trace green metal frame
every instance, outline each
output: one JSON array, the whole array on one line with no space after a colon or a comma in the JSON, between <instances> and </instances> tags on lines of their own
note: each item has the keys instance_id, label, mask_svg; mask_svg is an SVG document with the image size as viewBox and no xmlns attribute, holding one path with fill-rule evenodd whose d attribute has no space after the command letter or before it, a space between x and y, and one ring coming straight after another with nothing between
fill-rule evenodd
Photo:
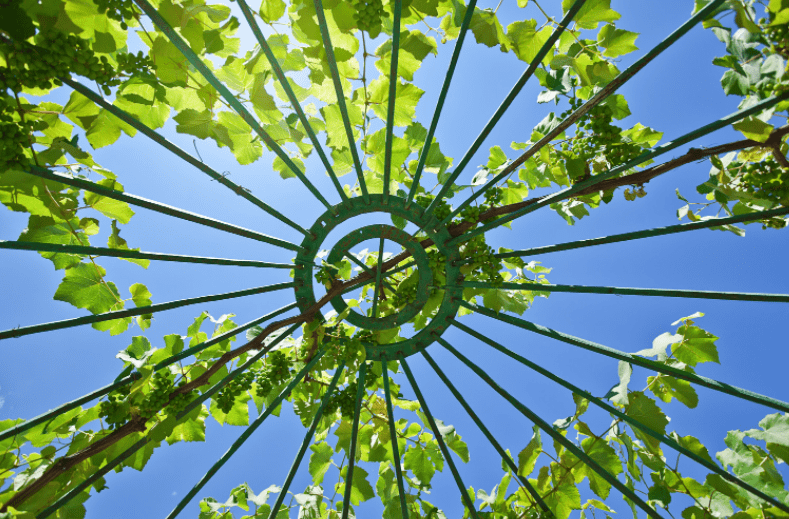
<instances>
[{"instance_id":1,"label":"green metal frame","mask_svg":"<svg viewBox=\"0 0 789 519\"><path fill-rule=\"evenodd\" d=\"M411 188L404 198L390 194L402 3L394 0L391 60L385 136L384 190L378 195L368 191L321 0L313 0L323 46L362 196L348 197L297 98L245 0L237 2L342 201L332 206L251 114L147 0L133 0L191 64L327 209L308 230L277 211L247 190L189 154L79 82L61 77L62 82L243 198L305 236L301 245L99 185L86 179L31 165L26 173L298 253L294 264L205 257L72 245L0 240L0 249L179 262L293 270L294 281L221 294L193 298L1 331L2 339L167 310L181 306L294 288L296 301L159 362L154 372L291 310L305 311L316 303L311 268L327 235L342 222L368 213L386 213L409 221L425 232L446 259L446 286L435 287L427 256L415 237L388 225L376 225L359 228L338 241L327 258L330 264L347 257L365 271L375 285L371 316L351 312L347 320L360 328L376 331L407 323L422 309L432 288L445 292L438 313L423 330L404 342L366 345L367 360L359 370L342 513L342 519L348 519L365 379L373 361L380 362L402 518L409 515L396 432L388 361L398 362L406 375L453 476L470 517L479 516L406 359L418 351L465 410L536 505L550 516L550 508L527 479L519 474L514 460L486 427L425 348L437 341L547 434L589 466L650 517L659 518L658 512L521 402L501 388L490 376L440 336L451 325L583 398L636 429L683 454L770 505L789 513L789 507L609 404L457 320L460 307L519 328L787 413L788 403L628 353L463 301L464 288L695 298L789 303L789 295L674 289L634 288L530 283L489 284L463 281L459 267L474 260L460 261L458 249L464 241L595 186L645 162L788 99L789 93L768 99L731 114L644 153L630 161L455 237L445 226L474 200L493 188L595 106L604 101L655 58L723 4L725 0L713 0L593 96L566 119L439 221L433 214L563 32L587 0L576 0L444 183L427 210L413 203L454 72L476 7L476 0L469 1L419 159ZM789 214L789 208L775 208L763 211L496 254L499 259L530 256L767 219ZM320 349L167 516L174 518L318 363L325 351ZM0 433L0 442L16 436L143 377L130 366L114 382ZM378 299L385 287L394 292L386 277L415 266L420 276L416 300L399 313L378 318ZM335 371L269 516L275 518L346 365L342 362ZM191 402L175 419L182 420L301 326L294 324ZM150 442L156 428L37 515L46 518ZM353 245L370 238L379 238L378 263L372 270L348 251ZM384 239L397 242L413 255L413 261L384 270ZM348 308L340 295L330 302L339 313Z\"/></svg>"}]
</instances>

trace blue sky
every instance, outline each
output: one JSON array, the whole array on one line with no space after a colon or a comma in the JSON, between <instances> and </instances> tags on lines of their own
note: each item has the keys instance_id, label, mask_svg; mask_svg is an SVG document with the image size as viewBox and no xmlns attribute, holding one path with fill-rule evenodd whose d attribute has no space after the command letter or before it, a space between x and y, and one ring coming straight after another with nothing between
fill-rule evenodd
<instances>
[{"instance_id":1,"label":"blue sky","mask_svg":"<svg viewBox=\"0 0 789 519\"><path fill-rule=\"evenodd\" d=\"M784 367L789 364L784 327L787 311L782 304L556 293L536 302L523 318L631 353L646 348L677 319L702 311L698 325L718 336L721 365L702 365L698 373L788 401ZM546 276L553 283L783 293L789 293L786 231L766 230L751 224L744 239L725 232L706 230L533 257L554 270ZM82 327L4 341L4 360L0 375L0 419L34 416L112 381L123 365L114 355L141 333L161 348L163 334L182 333L203 309L218 317L231 312L239 325L293 301L293 293L284 291L158 313L151 328L114 337ZM618 124L626 129L638 122L665 133L661 144L737 110L740 97L725 96L718 82L724 71L710 62L726 50L711 32L698 26L617 91L627 97L632 115ZM300 242L300 236L140 135L94 152L95 161L116 173L128 192L290 240ZM519 249L674 224L679 206L675 190L702 202L694 187L707 179L710 164L702 161L678 168L647 184L645 198L627 203L619 191L612 202L571 226L547 207L487 235L489 245ZM180 444L157 450L143 473L130 470L107 476L109 489L89 499L87 518L164 517L244 429L208 421L207 443ZM457 162L527 66L514 57L467 40L436 135L443 152ZM160 262L144 269L109 257L99 261L124 296L133 282L146 284L155 303L288 281L286 271ZM131 246L151 251L289 262L292 253L139 208L137 213L121 233ZM245 481L257 492L283 481L305 432L287 410L281 418L268 420L199 494L226 501L230 489ZM2 261L0 329L79 316L84 312L51 298L64 273L33 253L3 251ZM617 381L617 362L477 315L464 318L463 322L599 397ZM205 140L196 142L202 159L307 228L324 210L295 179L283 180L271 169L272 153L250 166L239 167L230 153ZM573 414L574 406L570 393L504 358L458 330L449 330L443 337L484 368L521 401L550 422ZM458 466L465 483L490 492L502 476L499 458L423 359L415 357L409 362L432 411L468 441L472 460ZM771 410L699 387L700 404L691 412L676 402L663 407L672 420L668 429L699 437L712 453L723 450L726 431L752 429ZM436 344L429 351L506 448L519 453L531 436L531 424ZM612 7L623 15L616 26L640 33L637 50L616 65L623 70L690 17L693 2L675 0L614 2ZM509 143L527 141L532 128L550 111L561 113L567 105L535 104L540 86L532 79L470 164L485 164L489 147L499 145L514 159ZM453 46L451 42L426 59L414 80L426 92L417 108L417 119L428 126ZM435 477L430 501L456 518L462 509L456 486L447 468ZM0 220L0 239L14 240L26 225L26 215L4 211ZM534 4L519 10L512 0L504 0L499 10L503 23L528 17L543 20ZM340 201L314 156L306 161L308 174L332 203ZM729 127L691 144L695 147L723 144L743 137ZM161 131L188 152L194 152L192 138L175 132L172 119ZM610 416L593 408L585 416L597 434L610 424ZM303 491L309 479L305 462L290 490ZM636 367L631 389L642 389L648 372ZM380 503L359 506L361 517L380 515ZM613 490L610 504L618 513L630 514ZM358 218L358 225L389 222L388 216ZM329 496L338 472L332 468L323 482ZM685 459L679 469L703 478L703 473ZM397 375L406 398L415 398L403 375ZM67 87L53 93L53 101L64 103L69 93ZM105 242L109 229L108 221L93 244ZM197 498L181 515L197 516ZM242 49L251 47L250 32L242 32ZM664 156L662 161L686 152L688 145ZM467 182L474 173L471 167L460 179ZM365 467L374 483L376 466ZM479 7L495 7L497 3L486 0Z\"/></svg>"}]
</instances>

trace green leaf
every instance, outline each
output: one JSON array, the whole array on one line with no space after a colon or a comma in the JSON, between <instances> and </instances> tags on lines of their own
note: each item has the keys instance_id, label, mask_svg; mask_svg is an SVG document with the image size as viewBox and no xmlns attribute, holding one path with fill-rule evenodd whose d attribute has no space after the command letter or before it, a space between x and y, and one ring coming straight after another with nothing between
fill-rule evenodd
<instances>
[{"instance_id":1,"label":"green leaf","mask_svg":"<svg viewBox=\"0 0 789 519\"><path fill-rule=\"evenodd\" d=\"M552 32L551 27L544 27L538 33L537 28L537 20L518 21L514 22L507 27L507 35L511 42L512 48L518 59L527 63L531 63L536 57L539 51L549 38ZM549 49L545 59L552 59L552 54Z\"/></svg>"},{"instance_id":2,"label":"green leaf","mask_svg":"<svg viewBox=\"0 0 789 519\"><path fill-rule=\"evenodd\" d=\"M125 224L129 222L134 213L126 202L103 196L92 192L86 191L84 197L86 205L90 206L104 215L121 223ZM97 182L98 185L117 191L122 192L124 187L112 178L106 178Z\"/></svg>"},{"instance_id":3,"label":"green leaf","mask_svg":"<svg viewBox=\"0 0 789 519\"><path fill-rule=\"evenodd\" d=\"M734 70L727 70L724 74L721 80L721 84L726 95L731 95L746 96L748 93L751 85L748 77Z\"/></svg>"},{"instance_id":4,"label":"green leaf","mask_svg":"<svg viewBox=\"0 0 789 519\"><path fill-rule=\"evenodd\" d=\"M310 445L310 448L313 452L310 457L309 466L309 472L313 479L313 484L321 484L326 472L332 464L331 459L334 452L331 446L325 442L322 442Z\"/></svg>"},{"instance_id":5,"label":"green leaf","mask_svg":"<svg viewBox=\"0 0 789 519\"><path fill-rule=\"evenodd\" d=\"M675 358L684 363L692 367L704 362L714 362L720 364L717 349L714 343L719 338L698 327L686 324L677 329L678 334L683 335L683 340L679 345L672 348Z\"/></svg>"},{"instance_id":6,"label":"green leaf","mask_svg":"<svg viewBox=\"0 0 789 519\"><path fill-rule=\"evenodd\" d=\"M752 116L750 116L732 125L734 129L739 131L748 139L760 142L766 142L775 127Z\"/></svg>"},{"instance_id":7,"label":"green leaf","mask_svg":"<svg viewBox=\"0 0 789 519\"><path fill-rule=\"evenodd\" d=\"M404 127L409 126L414 119L417 104L424 93L424 91L410 83L404 83L398 79L396 90L396 98L394 114L394 125ZM383 120L387 120L389 91L389 79L386 77L379 77L368 84L368 91L370 95L372 104L372 109L376 116Z\"/></svg>"},{"instance_id":8,"label":"green leaf","mask_svg":"<svg viewBox=\"0 0 789 519\"><path fill-rule=\"evenodd\" d=\"M589 437L580 442L584 452L606 471L613 475L623 472L622 464L615 450L604 441L594 437ZM610 492L611 484L603 478L589 466L584 463L577 465L577 469L573 471L576 483L580 482L584 477L588 477L591 490L597 495L603 499L607 498Z\"/></svg>"},{"instance_id":9,"label":"green leaf","mask_svg":"<svg viewBox=\"0 0 789 519\"><path fill-rule=\"evenodd\" d=\"M628 362L620 361L618 365L618 374L620 382L611 388L604 398L608 398L613 403L623 406L627 406L629 402L628 393L628 386L632 373L632 367Z\"/></svg>"},{"instance_id":10,"label":"green leaf","mask_svg":"<svg viewBox=\"0 0 789 519\"><path fill-rule=\"evenodd\" d=\"M535 425L533 428L533 434L531 439L525 448L518 454L518 474L524 477L528 477L534 469L537 460L542 451L542 444L540 431L539 427Z\"/></svg>"},{"instance_id":11,"label":"green leaf","mask_svg":"<svg viewBox=\"0 0 789 519\"><path fill-rule=\"evenodd\" d=\"M57 222L50 217L31 215L26 228L19 237L19 241L57 244L90 246L88 235L79 227L79 220L75 218L67 222ZM82 256L75 254L48 252L40 252L41 256L52 261L56 270L70 268L80 263Z\"/></svg>"},{"instance_id":12,"label":"green leaf","mask_svg":"<svg viewBox=\"0 0 789 519\"><path fill-rule=\"evenodd\" d=\"M638 33L617 29L614 24L606 24L600 30L597 37L598 44L607 50L602 55L613 58L638 50L634 43L638 36Z\"/></svg>"},{"instance_id":13,"label":"green leaf","mask_svg":"<svg viewBox=\"0 0 789 519\"><path fill-rule=\"evenodd\" d=\"M350 500L353 505L358 506L361 502L366 501L375 497L375 492L367 479L369 473L357 465L354 468ZM340 473L344 481L347 477L347 466L344 466Z\"/></svg>"},{"instance_id":14,"label":"green leaf","mask_svg":"<svg viewBox=\"0 0 789 519\"><path fill-rule=\"evenodd\" d=\"M53 297L56 300L67 302L79 308L84 308L95 314L109 311L120 299L119 293L114 283L102 279L106 272L102 267L91 263L81 263L76 266L66 270L66 274Z\"/></svg>"},{"instance_id":15,"label":"green leaf","mask_svg":"<svg viewBox=\"0 0 789 519\"><path fill-rule=\"evenodd\" d=\"M129 248L126 240L120 237L120 230L117 225L117 220L112 220L111 224L112 228L112 232L108 239L107 244L108 248L126 250L130 250L139 251L139 248L133 249ZM128 261L137 264L147 269L150 264L150 260L133 258L119 258Z\"/></svg>"},{"instance_id":16,"label":"green leaf","mask_svg":"<svg viewBox=\"0 0 789 519\"><path fill-rule=\"evenodd\" d=\"M121 130L133 137L136 133L136 129L125 123L106 110L101 109L96 118L92 120L90 127L86 130L86 136L89 142L94 149L98 149L114 143L120 138Z\"/></svg>"},{"instance_id":17,"label":"green leaf","mask_svg":"<svg viewBox=\"0 0 789 519\"><path fill-rule=\"evenodd\" d=\"M262 144L257 135L253 133L248 124L237 114L233 112L223 111L218 114L218 123L227 130L231 143L231 149L236 158L241 165L251 164L262 156Z\"/></svg>"},{"instance_id":18,"label":"green leaf","mask_svg":"<svg viewBox=\"0 0 789 519\"><path fill-rule=\"evenodd\" d=\"M620 18L620 14L610 8L610 4L611 0L588 0L580 9L574 18L577 28L586 29L596 29L600 22L614 22ZM565 14L575 2L575 0L562 0L562 7Z\"/></svg>"},{"instance_id":19,"label":"green leaf","mask_svg":"<svg viewBox=\"0 0 789 519\"><path fill-rule=\"evenodd\" d=\"M258 11L261 17L265 22L270 23L278 20L285 14L286 4L281 0L262 0L262 2L259 11Z\"/></svg>"},{"instance_id":20,"label":"green leaf","mask_svg":"<svg viewBox=\"0 0 789 519\"><path fill-rule=\"evenodd\" d=\"M471 22L469 27L478 43L485 45L489 47L499 46L502 52L507 52L511 45L510 41L496 15L493 11L476 8L472 16Z\"/></svg>"},{"instance_id":21,"label":"green leaf","mask_svg":"<svg viewBox=\"0 0 789 519\"><path fill-rule=\"evenodd\" d=\"M626 408L626 414L630 417L644 425L659 433L665 434L665 429L669 422L669 420L663 412L657 405L655 401L650 398L640 391L629 392L629 404ZM636 435L649 446L655 450L659 450L659 442L653 438L635 429Z\"/></svg>"},{"instance_id":22,"label":"green leaf","mask_svg":"<svg viewBox=\"0 0 789 519\"><path fill-rule=\"evenodd\" d=\"M571 482L564 481L552 490L545 499L546 503L553 512L556 519L568 519L573 510L577 510L581 509L580 493L577 487Z\"/></svg>"},{"instance_id":23,"label":"green leaf","mask_svg":"<svg viewBox=\"0 0 789 519\"><path fill-rule=\"evenodd\" d=\"M685 405L690 408L695 408L698 403L698 396L695 390L688 381L661 374L655 377L651 376L647 378L648 388L661 400L668 403L674 398Z\"/></svg>"},{"instance_id":24,"label":"green leaf","mask_svg":"<svg viewBox=\"0 0 789 519\"><path fill-rule=\"evenodd\" d=\"M785 462L789 464L789 415L785 414L776 413L767 416L759 422L759 426L764 430L751 429L744 433L752 438L765 441L767 448L771 453Z\"/></svg>"}]
</instances>

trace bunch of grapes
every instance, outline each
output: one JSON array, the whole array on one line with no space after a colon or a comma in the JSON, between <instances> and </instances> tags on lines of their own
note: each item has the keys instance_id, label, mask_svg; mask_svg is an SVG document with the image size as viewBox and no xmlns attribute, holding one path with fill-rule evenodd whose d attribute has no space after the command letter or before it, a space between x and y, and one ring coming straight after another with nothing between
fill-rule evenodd
<instances>
[{"instance_id":1,"label":"bunch of grapes","mask_svg":"<svg viewBox=\"0 0 789 519\"><path fill-rule=\"evenodd\" d=\"M131 386L126 385L109 392L107 401L102 401L99 407L99 411L100 415L108 425L109 429L113 430L126 423L130 414L130 404L128 400L128 396L130 392Z\"/></svg>"},{"instance_id":2,"label":"bunch of grapes","mask_svg":"<svg viewBox=\"0 0 789 519\"><path fill-rule=\"evenodd\" d=\"M251 389L252 384L255 379L255 372L248 370L231 379L219 392L214 398L214 401L222 412L226 414L229 413L235 403L236 397Z\"/></svg>"},{"instance_id":3,"label":"bunch of grapes","mask_svg":"<svg viewBox=\"0 0 789 519\"><path fill-rule=\"evenodd\" d=\"M571 151L573 155L587 162L601 152L611 168L626 163L640 155L643 151L639 145L631 141L625 141L621 134L622 128L612 124L613 118L613 111L611 107L598 104L586 113L577 123L578 132L575 137L568 142L563 143L561 147L563 151ZM582 105L582 100L573 97L570 101L571 108L561 114L562 120Z\"/></svg>"},{"instance_id":4,"label":"bunch of grapes","mask_svg":"<svg viewBox=\"0 0 789 519\"><path fill-rule=\"evenodd\" d=\"M786 59L789 59L789 25L782 23L777 25L765 27L763 31L764 44L772 46L773 50L781 55ZM775 20L775 13L769 11L769 20L764 18L759 19L759 25L770 24Z\"/></svg>"},{"instance_id":5,"label":"bunch of grapes","mask_svg":"<svg viewBox=\"0 0 789 519\"><path fill-rule=\"evenodd\" d=\"M152 376L150 380L151 386L150 391L146 394L144 400L139 404L140 415L148 420L169 404L170 400L170 394L176 389L174 383L174 377L166 370L156 371ZM183 380L181 385L186 384Z\"/></svg>"},{"instance_id":6,"label":"bunch of grapes","mask_svg":"<svg viewBox=\"0 0 789 519\"><path fill-rule=\"evenodd\" d=\"M789 205L789 168L783 168L771 155L760 162L739 165L741 175L739 185L747 193L761 199L765 199L783 205Z\"/></svg>"},{"instance_id":7,"label":"bunch of grapes","mask_svg":"<svg viewBox=\"0 0 789 519\"><path fill-rule=\"evenodd\" d=\"M329 290L336 278L337 270L329 266L325 265L319 268L315 274L316 281L324 285Z\"/></svg>"},{"instance_id":8,"label":"bunch of grapes","mask_svg":"<svg viewBox=\"0 0 789 519\"><path fill-rule=\"evenodd\" d=\"M473 259L473 262L469 264L472 269L469 274L474 274L479 277L481 281L489 283L495 287L501 286L504 281L504 279L500 272L501 268L501 261L494 256L494 250L486 243L484 235L480 234L465 242L461 250L461 259Z\"/></svg>"},{"instance_id":9,"label":"bunch of grapes","mask_svg":"<svg viewBox=\"0 0 789 519\"><path fill-rule=\"evenodd\" d=\"M641 198L647 195L643 185L639 185L631 191L630 188L625 188L624 195L625 199L629 201L633 201L637 198Z\"/></svg>"},{"instance_id":10,"label":"bunch of grapes","mask_svg":"<svg viewBox=\"0 0 789 519\"><path fill-rule=\"evenodd\" d=\"M17 167L26 167L29 161L24 153L24 149L29 147L36 141L32 133L36 128L36 124L31 121L15 121L12 114L16 104L15 100L9 96L0 94L0 172Z\"/></svg>"},{"instance_id":11,"label":"bunch of grapes","mask_svg":"<svg viewBox=\"0 0 789 519\"><path fill-rule=\"evenodd\" d=\"M330 398L325 407L324 415L330 415L339 410L343 418L353 418L355 408L356 398L358 387L358 381L354 381L342 390L338 391Z\"/></svg>"},{"instance_id":12,"label":"bunch of grapes","mask_svg":"<svg viewBox=\"0 0 789 519\"><path fill-rule=\"evenodd\" d=\"M441 221L448 216L452 211L450 206L443 198L435 208L433 214L437 220ZM426 208L431 204L435 196L431 195L419 195L415 197L415 201L420 207Z\"/></svg>"},{"instance_id":13,"label":"bunch of grapes","mask_svg":"<svg viewBox=\"0 0 789 519\"><path fill-rule=\"evenodd\" d=\"M126 30L128 27L125 21L130 20L135 18L136 13L134 9L134 4L132 0L94 0L94 3L97 5L99 13L104 14L109 18L119 21L122 29Z\"/></svg>"},{"instance_id":14,"label":"bunch of grapes","mask_svg":"<svg viewBox=\"0 0 789 519\"><path fill-rule=\"evenodd\" d=\"M356 11L353 16L357 24L358 28L362 31L373 32L380 31L382 23L382 17L389 17L389 13L384 10L383 4L382 0L353 0L353 6Z\"/></svg>"},{"instance_id":15,"label":"bunch of grapes","mask_svg":"<svg viewBox=\"0 0 789 519\"><path fill-rule=\"evenodd\" d=\"M415 300L417 292L417 283L410 283L406 286L399 286L396 292L391 296L391 303L394 308L401 308Z\"/></svg>"}]
</instances>

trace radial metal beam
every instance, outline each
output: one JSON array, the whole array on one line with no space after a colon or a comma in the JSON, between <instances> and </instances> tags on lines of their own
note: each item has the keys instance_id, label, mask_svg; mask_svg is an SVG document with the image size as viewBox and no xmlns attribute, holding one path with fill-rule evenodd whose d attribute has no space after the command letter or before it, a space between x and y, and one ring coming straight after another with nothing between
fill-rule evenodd
<instances>
[{"instance_id":1,"label":"radial metal beam","mask_svg":"<svg viewBox=\"0 0 789 519\"><path fill-rule=\"evenodd\" d=\"M245 0L238 0L239 6L262 50L271 66L273 71L307 133L334 185L343 201L349 200L343 189L336 174L325 153L295 94L276 57L269 46L266 39Z\"/></svg>"},{"instance_id":2,"label":"radial metal beam","mask_svg":"<svg viewBox=\"0 0 789 519\"><path fill-rule=\"evenodd\" d=\"M395 471L398 487L401 510L403 519L408 519L408 511L403 480L402 470L400 460L400 456L395 425L389 379L388 362L382 359L381 363L382 369L384 390L389 428L390 438L393 456L393 466Z\"/></svg>"},{"instance_id":3,"label":"radial metal beam","mask_svg":"<svg viewBox=\"0 0 789 519\"><path fill-rule=\"evenodd\" d=\"M429 409L413 375L405 359L401 357L400 362L412 388L428 421L428 424L438 443L443 456L449 466L451 472L464 502L472 518L479 519L475 505L469 496L467 488L463 482L439 429L432 414Z\"/></svg>"},{"instance_id":4,"label":"radial metal beam","mask_svg":"<svg viewBox=\"0 0 789 519\"><path fill-rule=\"evenodd\" d=\"M303 171L293 162L289 156L263 128L246 108L216 77L210 69L205 65L201 59L171 26L167 22L147 0L133 0L154 23L160 31L164 33L170 41L184 56L189 62L220 94L225 100L236 112L261 138L265 143L301 181L320 202L328 209L334 213L336 210L306 177Z\"/></svg>"},{"instance_id":5,"label":"radial metal beam","mask_svg":"<svg viewBox=\"0 0 789 519\"><path fill-rule=\"evenodd\" d=\"M475 9L477 0L470 0L466 9L463 21L460 28L458 36L439 96L431 123L426 136L420 155L418 163L407 198L407 206L412 202L419 186L419 182L430 150L439 119L460 54L461 49Z\"/></svg>"},{"instance_id":6,"label":"radial metal beam","mask_svg":"<svg viewBox=\"0 0 789 519\"><path fill-rule=\"evenodd\" d=\"M63 254L72 254L85 255L97 257L104 256L131 259L141 259L190 263L239 266L248 267L293 269L304 268L300 265L264 262L252 260L230 259L169 254L139 251L128 249L118 249L75 245L35 242L11 241L0 240L0 249L35 251L40 252L53 252Z\"/></svg>"},{"instance_id":7,"label":"radial metal beam","mask_svg":"<svg viewBox=\"0 0 789 519\"><path fill-rule=\"evenodd\" d=\"M488 440L509 468L512 473L520 482L522 487L529 492L541 509L553 517L553 513L543 499L530 483L527 478L519 474L518 469L513 460L510 454L505 451L492 434L482 422L460 393L424 348L422 354L453 395L463 407L483 434Z\"/></svg>"},{"instance_id":8,"label":"radial metal beam","mask_svg":"<svg viewBox=\"0 0 789 519\"><path fill-rule=\"evenodd\" d=\"M690 382L746 400L761 404L776 410L789 413L789 403L785 402L747 390L679 369L668 366L662 363L617 350L518 318L509 315L497 313L482 307L461 301L461 305L473 311L526 330L592 351L613 358L646 368ZM452 319L452 325L458 322Z\"/></svg>"},{"instance_id":9,"label":"radial metal beam","mask_svg":"<svg viewBox=\"0 0 789 519\"><path fill-rule=\"evenodd\" d=\"M573 4L548 39L542 46L528 68L521 76L489 121L460 161L454 171L445 182L426 210L427 213L432 213L451 188L455 181L474 156L495 126L510 106L527 82L532 76L548 53L553 47L561 34L567 27L577 13L585 5L586 0L576 0Z\"/></svg>"},{"instance_id":10,"label":"radial metal beam","mask_svg":"<svg viewBox=\"0 0 789 519\"><path fill-rule=\"evenodd\" d=\"M64 76L61 81L123 121L136 129L177 156L205 173L213 179L254 204L277 219L305 235L311 235L308 231L253 195L243 187L234 183L224 175L219 173L199 160L190 155L155 131L139 121L134 116L106 101L100 96L80 83Z\"/></svg>"},{"instance_id":11,"label":"radial metal beam","mask_svg":"<svg viewBox=\"0 0 789 519\"><path fill-rule=\"evenodd\" d=\"M556 442L560 444L604 479L640 508L648 515L654 519L664 519L657 512L644 501L632 490L628 488L581 449L557 431L549 424L530 409L512 396L502 388L483 370L463 355L443 339L438 337L437 341L485 381L493 389L513 405L520 412L546 433Z\"/></svg>"},{"instance_id":12,"label":"radial metal beam","mask_svg":"<svg viewBox=\"0 0 789 519\"><path fill-rule=\"evenodd\" d=\"M371 314L371 318L377 319L378 315L377 311L378 309L378 302L379 294L382 289L381 285L382 279L382 271L384 247L385 241L384 237L379 238L379 244L378 259L376 269L376 279L374 289L374 295Z\"/></svg>"},{"instance_id":13,"label":"radial metal beam","mask_svg":"<svg viewBox=\"0 0 789 519\"><path fill-rule=\"evenodd\" d=\"M693 298L720 300L775 302L789 302L789 294L772 294L692 290L670 289L638 288L550 284L530 283L526 284L514 283L502 283L496 286L490 283L470 281L462 284L463 288L497 289L510 290L556 292L647 296Z\"/></svg>"},{"instance_id":14,"label":"radial metal beam","mask_svg":"<svg viewBox=\"0 0 789 519\"><path fill-rule=\"evenodd\" d=\"M310 428L305 436L299 451L289 471L285 481L275 503L272 507L269 515L269 519L275 519L278 514L285 497L306 452L311 442L324 410L334 391L341 374L345 366L345 362L342 360L336 368L335 373L324 395L313 419Z\"/></svg>"},{"instance_id":15,"label":"radial metal beam","mask_svg":"<svg viewBox=\"0 0 789 519\"><path fill-rule=\"evenodd\" d=\"M82 189L110 198L148 209L171 216L203 225L241 236L277 246L285 249L300 252L304 249L293 243L214 219L157 202L124 192L114 190L97 184L86 179L63 174L33 165L24 171L29 174Z\"/></svg>"},{"instance_id":16,"label":"radial metal beam","mask_svg":"<svg viewBox=\"0 0 789 519\"><path fill-rule=\"evenodd\" d=\"M350 507L350 498L353 485L353 475L356 459L357 442L360 417L361 405L365 391L365 380L367 368L367 363L363 362L360 367L357 377L357 393L355 403L350 443L350 447L348 453L348 466L346 474L344 491L343 496L343 506L341 519L348 519Z\"/></svg>"},{"instance_id":17,"label":"radial metal beam","mask_svg":"<svg viewBox=\"0 0 789 519\"><path fill-rule=\"evenodd\" d=\"M332 44L325 17L322 0L313 0L318 19L318 23L320 30L328 63L332 76L335 93L345 128L361 191L365 203L370 204L370 199L363 172L346 104L341 80L336 62Z\"/></svg>"},{"instance_id":18,"label":"radial metal beam","mask_svg":"<svg viewBox=\"0 0 789 519\"><path fill-rule=\"evenodd\" d=\"M226 293L190 298L117 311L108 312L92 315L11 329L0 332L0 340L72 327L123 318L164 311L189 305L259 294L294 287L296 283L288 282Z\"/></svg>"},{"instance_id":19,"label":"radial metal beam","mask_svg":"<svg viewBox=\"0 0 789 519\"><path fill-rule=\"evenodd\" d=\"M208 471L204 474L200 480L168 515L166 519L174 519L186 506L189 502L208 482L213 476L230 458L290 393L295 387L304 377L318 362L324 353L324 351L319 349L314 357L309 363L305 365L295 377L251 424L246 429L232 445Z\"/></svg>"},{"instance_id":20,"label":"radial metal beam","mask_svg":"<svg viewBox=\"0 0 789 519\"><path fill-rule=\"evenodd\" d=\"M395 110L397 85L399 84L398 63L400 40L400 24L402 4L402 0L394 0L393 13L392 43L391 56L387 116L385 130L385 158L382 198L383 204L387 204L388 200L390 187L392 154L394 120Z\"/></svg>"},{"instance_id":21,"label":"radial metal beam","mask_svg":"<svg viewBox=\"0 0 789 519\"><path fill-rule=\"evenodd\" d=\"M447 221L453 217L471 202L512 173L529 158L537 154L542 148L553 140L595 106L602 102L617 90L655 58L674 43L722 4L726 0L712 0L702 9L641 58L617 76L599 92L576 110L568 117L514 161L508 165L498 174L475 192L455 209L444 221Z\"/></svg>"},{"instance_id":22,"label":"radial metal beam","mask_svg":"<svg viewBox=\"0 0 789 519\"><path fill-rule=\"evenodd\" d=\"M523 257L606 244L672 234L700 229L754 221L789 214L789 208L780 208L735 216L720 218L711 218L706 220L620 234L553 245L537 247L496 254L494 256L501 259L513 257ZM466 260L460 264L468 263L474 260Z\"/></svg>"},{"instance_id":23,"label":"radial metal beam","mask_svg":"<svg viewBox=\"0 0 789 519\"><path fill-rule=\"evenodd\" d=\"M569 382L510 350L486 336L462 324L456 322L452 323L465 332L531 369L571 391L575 394L584 398L606 411L657 440L692 459L730 482L768 502L769 504L789 513L789 507L731 474L714 463L685 448L672 438L656 431L644 424L622 412Z\"/></svg>"},{"instance_id":24,"label":"radial metal beam","mask_svg":"<svg viewBox=\"0 0 789 519\"><path fill-rule=\"evenodd\" d=\"M720 119L688 133L674 140L648 151L629 161L555 193L514 212L499 218L461 235L449 241L447 245L457 245L489 230L495 228L532 212L540 208L565 199L622 173L649 160L743 119L751 115L757 114L789 98L789 91L784 94L766 99L746 109L739 110Z\"/></svg>"}]
</instances>

